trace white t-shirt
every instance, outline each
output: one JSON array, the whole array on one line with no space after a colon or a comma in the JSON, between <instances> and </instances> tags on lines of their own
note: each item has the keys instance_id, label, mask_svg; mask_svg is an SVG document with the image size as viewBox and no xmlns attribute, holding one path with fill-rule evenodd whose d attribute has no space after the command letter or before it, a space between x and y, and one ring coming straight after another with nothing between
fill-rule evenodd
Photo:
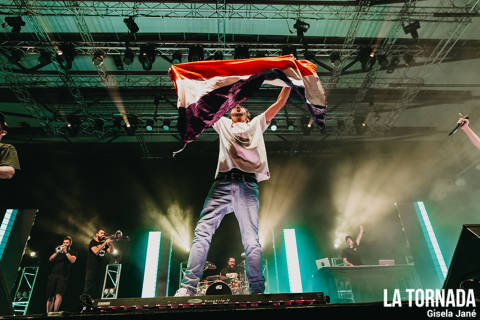
<instances>
[{"instance_id":1,"label":"white t-shirt","mask_svg":"<svg viewBox=\"0 0 480 320\"><path fill-rule=\"evenodd\" d=\"M266 121L265 113L262 113L246 123L241 122L233 123L231 119L223 117L216 122L213 127L219 135L220 144L219 149L219 156L215 179L219 172L227 172L235 168L248 173L255 173L258 182L269 179L270 177L264 140L263 136L263 132L267 129L269 124Z\"/></svg>"}]
</instances>

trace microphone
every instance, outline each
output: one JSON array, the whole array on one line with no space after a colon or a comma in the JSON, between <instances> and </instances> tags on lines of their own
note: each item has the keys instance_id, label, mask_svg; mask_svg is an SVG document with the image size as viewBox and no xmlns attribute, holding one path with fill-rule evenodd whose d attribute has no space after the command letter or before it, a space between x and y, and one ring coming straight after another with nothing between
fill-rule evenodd
<instances>
[{"instance_id":1,"label":"microphone","mask_svg":"<svg viewBox=\"0 0 480 320\"><path fill-rule=\"evenodd\" d=\"M449 133L449 136L451 136L457 132L459 128L460 128L466 123L464 122L460 123L458 123L456 127ZM464 117L464 119L469 119L469 116L465 116L467 117Z\"/></svg>"}]
</instances>

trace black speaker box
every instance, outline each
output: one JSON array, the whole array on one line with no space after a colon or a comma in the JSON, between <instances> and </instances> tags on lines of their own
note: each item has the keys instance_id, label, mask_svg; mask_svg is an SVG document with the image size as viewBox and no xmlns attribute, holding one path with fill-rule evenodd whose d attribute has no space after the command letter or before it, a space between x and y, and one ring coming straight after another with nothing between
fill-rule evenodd
<instances>
[{"instance_id":1,"label":"black speaker box","mask_svg":"<svg viewBox=\"0 0 480 320\"><path fill-rule=\"evenodd\" d=\"M478 284L476 286L480 285L480 225L476 224L472 224L468 225L463 225L463 227L453 255L451 263L443 287L445 289L457 289L463 287L466 282L474 283Z\"/></svg>"}]
</instances>

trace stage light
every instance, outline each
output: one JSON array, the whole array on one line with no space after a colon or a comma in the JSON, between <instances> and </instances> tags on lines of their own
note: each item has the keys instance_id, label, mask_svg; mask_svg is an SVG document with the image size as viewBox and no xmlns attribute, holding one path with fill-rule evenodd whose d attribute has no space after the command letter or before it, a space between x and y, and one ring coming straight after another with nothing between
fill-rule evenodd
<instances>
[{"instance_id":1,"label":"stage light","mask_svg":"<svg viewBox=\"0 0 480 320\"><path fill-rule=\"evenodd\" d=\"M133 136L135 135L137 129L138 123L138 117L135 115L131 114L130 116L129 114L126 124L126 131L128 135Z\"/></svg>"},{"instance_id":2,"label":"stage light","mask_svg":"<svg viewBox=\"0 0 480 320\"><path fill-rule=\"evenodd\" d=\"M23 51L20 49L12 49L8 58L8 61L13 64L15 64L19 63L24 56L25 55Z\"/></svg>"},{"instance_id":3,"label":"stage light","mask_svg":"<svg viewBox=\"0 0 480 320\"><path fill-rule=\"evenodd\" d=\"M307 32L310 26L309 24L303 21L299 20L297 20L293 27L296 29L298 41L302 43L304 42L304 33Z\"/></svg>"},{"instance_id":4,"label":"stage light","mask_svg":"<svg viewBox=\"0 0 480 320\"><path fill-rule=\"evenodd\" d=\"M140 47L139 60L142 65L143 69L147 71L151 70L156 57L156 55L155 48L153 44L146 44L148 45L143 45Z\"/></svg>"},{"instance_id":5,"label":"stage light","mask_svg":"<svg viewBox=\"0 0 480 320\"><path fill-rule=\"evenodd\" d=\"M147 119L146 122L145 129L148 131L152 131L154 126L154 120L152 119Z\"/></svg>"},{"instance_id":6,"label":"stage light","mask_svg":"<svg viewBox=\"0 0 480 320\"><path fill-rule=\"evenodd\" d=\"M114 63L118 71L119 70L121 71L124 70L124 65L122 59L120 55L113 55L113 57Z\"/></svg>"},{"instance_id":7,"label":"stage light","mask_svg":"<svg viewBox=\"0 0 480 320\"><path fill-rule=\"evenodd\" d=\"M66 129L68 134L72 137L73 137L77 136L80 130L81 125L81 121L79 117L75 115L68 115L66 120Z\"/></svg>"},{"instance_id":8,"label":"stage light","mask_svg":"<svg viewBox=\"0 0 480 320\"><path fill-rule=\"evenodd\" d=\"M288 120L287 123L287 129L290 131L294 131L295 129L294 120Z\"/></svg>"},{"instance_id":9,"label":"stage light","mask_svg":"<svg viewBox=\"0 0 480 320\"><path fill-rule=\"evenodd\" d=\"M304 51L304 59L308 60L312 60L315 59L315 54L310 51L309 52L306 48Z\"/></svg>"},{"instance_id":10,"label":"stage light","mask_svg":"<svg viewBox=\"0 0 480 320\"><path fill-rule=\"evenodd\" d=\"M31 255L29 256L33 258L37 257L37 253L35 251L31 251L29 255Z\"/></svg>"},{"instance_id":11,"label":"stage light","mask_svg":"<svg viewBox=\"0 0 480 320\"><path fill-rule=\"evenodd\" d=\"M149 232L145 265L143 284L141 297L144 298L155 297L156 295L157 276L159 261L160 252L161 236L161 232L155 232L151 231L153 232Z\"/></svg>"},{"instance_id":12,"label":"stage light","mask_svg":"<svg viewBox=\"0 0 480 320\"><path fill-rule=\"evenodd\" d=\"M14 33L18 33L21 31L21 27L25 26L25 23L20 16L15 16L17 17L7 17L6 16L5 21L11 28L12 26L11 32Z\"/></svg>"},{"instance_id":13,"label":"stage light","mask_svg":"<svg viewBox=\"0 0 480 320\"><path fill-rule=\"evenodd\" d=\"M99 131L103 131L104 127L104 121L102 119L98 118L94 120L94 130Z\"/></svg>"},{"instance_id":14,"label":"stage light","mask_svg":"<svg viewBox=\"0 0 480 320\"><path fill-rule=\"evenodd\" d=\"M290 54L294 56L295 58L296 56L296 48L292 46L286 46L282 48L282 55L290 55Z\"/></svg>"},{"instance_id":15,"label":"stage light","mask_svg":"<svg viewBox=\"0 0 480 320\"><path fill-rule=\"evenodd\" d=\"M138 26L135 22L133 16L131 16L129 17L124 19L124 22L131 33L134 34L138 32L139 31L139 27Z\"/></svg>"},{"instance_id":16,"label":"stage light","mask_svg":"<svg viewBox=\"0 0 480 320\"><path fill-rule=\"evenodd\" d=\"M115 248L112 252L112 254L116 256L117 255L119 254L119 251L116 249Z\"/></svg>"},{"instance_id":17,"label":"stage light","mask_svg":"<svg viewBox=\"0 0 480 320\"><path fill-rule=\"evenodd\" d=\"M274 132L277 131L278 128L277 123L277 122L274 118L271 122L270 128L272 132L273 130Z\"/></svg>"},{"instance_id":18,"label":"stage light","mask_svg":"<svg viewBox=\"0 0 480 320\"><path fill-rule=\"evenodd\" d=\"M398 66L400 62L400 58L396 57L392 57L389 65L387 71L387 73L393 73Z\"/></svg>"},{"instance_id":19,"label":"stage light","mask_svg":"<svg viewBox=\"0 0 480 320\"><path fill-rule=\"evenodd\" d=\"M72 43L64 43L59 47L56 58L61 67L65 70L70 70L72 67L73 62L77 53Z\"/></svg>"},{"instance_id":20,"label":"stage light","mask_svg":"<svg viewBox=\"0 0 480 320\"><path fill-rule=\"evenodd\" d=\"M172 64L180 64L182 61L182 56L180 52L174 52L172 55Z\"/></svg>"},{"instance_id":21,"label":"stage light","mask_svg":"<svg viewBox=\"0 0 480 320\"><path fill-rule=\"evenodd\" d=\"M303 293L301 278L300 268L298 256L298 252L295 231L295 229L284 229L283 231L286 254L289 281L290 289L290 293Z\"/></svg>"},{"instance_id":22,"label":"stage light","mask_svg":"<svg viewBox=\"0 0 480 320\"><path fill-rule=\"evenodd\" d=\"M170 129L170 121L169 119L165 119L163 122L163 130L165 131L169 131Z\"/></svg>"},{"instance_id":23,"label":"stage light","mask_svg":"<svg viewBox=\"0 0 480 320\"><path fill-rule=\"evenodd\" d=\"M196 61L200 61L204 60L204 51L202 46L197 45L190 48L189 47L188 61L191 62Z\"/></svg>"},{"instance_id":24,"label":"stage light","mask_svg":"<svg viewBox=\"0 0 480 320\"><path fill-rule=\"evenodd\" d=\"M236 46L234 52L234 59L246 59L250 58L249 47L247 46Z\"/></svg>"},{"instance_id":25,"label":"stage light","mask_svg":"<svg viewBox=\"0 0 480 320\"><path fill-rule=\"evenodd\" d=\"M39 54L38 60L39 64L43 65L47 65L52 62L52 58L50 52L41 50L43 51L40 51L40 56Z\"/></svg>"},{"instance_id":26,"label":"stage light","mask_svg":"<svg viewBox=\"0 0 480 320\"><path fill-rule=\"evenodd\" d=\"M92 63L96 66L98 67L102 65L104 63L105 53L103 50L96 50L92 59Z\"/></svg>"},{"instance_id":27,"label":"stage light","mask_svg":"<svg viewBox=\"0 0 480 320\"><path fill-rule=\"evenodd\" d=\"M409 54L410 53L405 53L403 57L406 66L411 66L415 63L413 55Z\"/></svg>"},{"instance_id":28,"label":"stage light","mask_svg":"<svg viewBox=\"0 0 480 320\"><path fill-rule=\"evenodd\" d=\"M120 132L122 124L122 121L120 117L114 117L113 119L113 123L112 130L114 134L118 134Z\"/></svg>"},{"instance_id":29,"label":"stage light","mask_svg":"<svg viewBox=\"0 0 480 320\"><path fill-rule=\"evenodd\" d=\"M382 70L383 69L387 69L389 65L389 62L386 56L384 55L378 55L378 62Z\"/></svg>"},{"instance_id":30,"label":"stage light","mask_svg":"<svg viewBox=\"0 0 480 320\"><path fill-rule=\"evenodd\" d=\"M123 61L126 65L129 65L133 63L135 54L131 49L127 46L124 54Z\"/></svg>"},{"instance_id":31,"label":"stage light","mask_svg":"<svg viewBox=\"0 0 480 320\"><path fill-rule=\"evenodd\" d=\"M357 56L357 60L360 61L362 67L362 71L366 71L371 70L372 67L375 62L375 58L372 57L372 49L369 47L362 47L358 52Z\"/></svg>"},{"instance_id":32,"label":"stage light","mask_svg":"<svg viewBox=\"0 0 480 320\"><path fill-rule=\"evenodd\" d=\"M341 58L340 52L337 51L333 51L330 55L330 61L333 67L339 65L341 61L340 56Z\"/></svg>"},{"instance_id":33,"label":"stage light","mask_svg":"<svg viewBox=\"0 0 480 320\"><path fill-rule=\"evenodd\" d=\"M418 20L406 25L404 25L402 24L405 34L411 34L412 38L416 41L418 40L418 30L420 27L420 23Z\"/></svg>"},{"instance_id":34,"label":"stage light","mask_svg":"<svg viewBox=\"0 0 480 320\"><path fill-rule=\"evenodd\" d=\"M443 284L447 274L447 268L441 251L437 240L424 203L421 201L419 201L414 204L418 219L430 253L434 263L435 269L440 280Z\"/></svg>"},{"instance_id":35,"label":"stage light","mask_svg":"<svg viewBox=\"0 0 480 320\"><path fill-rule=\"evenodd\" d=\"M224 56L222 52L220 51L216 51L212 57L211 59L216 60L223 60L224 58Z\"/></svg>"}]
</instances>

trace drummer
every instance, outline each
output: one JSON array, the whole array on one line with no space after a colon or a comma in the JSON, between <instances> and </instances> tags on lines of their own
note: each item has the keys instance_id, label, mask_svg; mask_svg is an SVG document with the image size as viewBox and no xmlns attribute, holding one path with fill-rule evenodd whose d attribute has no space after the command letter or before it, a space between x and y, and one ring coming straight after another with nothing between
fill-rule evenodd
<instances>
[{"instance_id":1,"label":"drummer","mask_svg":"<svg viewBox=\"0 0 480 320\"><path fill-rule=\"evenodd\" d=\"M220 270L220 275L229 278L237 278L239 273L239 271L236 265L236 261L234 257L229 257L227 261L227 266Z\"/></svg>"}]
</instances>

